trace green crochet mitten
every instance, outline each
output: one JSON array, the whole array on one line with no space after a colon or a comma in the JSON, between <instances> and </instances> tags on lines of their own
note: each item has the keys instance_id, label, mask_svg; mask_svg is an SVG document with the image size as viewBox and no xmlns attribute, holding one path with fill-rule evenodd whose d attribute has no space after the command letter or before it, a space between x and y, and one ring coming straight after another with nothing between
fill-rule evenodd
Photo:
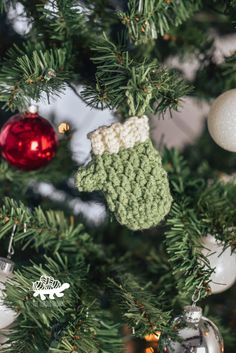
<instances>
[{"instance_id":1,"label":"green crochet mitten","mask_svg":"<svg viewBox=\"0 0 236 353\"><path fill-rule=\"evenodd\" d=\"M103 191L105 195L109 209L113 212L119 223L133 230L147 229L156 225L162 220L169 211L172 203L167 175L161 164L161 158L158 152L153 146L149 136L149 131L148 118L144 115L142 118L134 117L130 118L123 124L115 123L108 127L103 127L89 134L91 142L93 154L93 159L88 166L79 169L77 177L77 184L79 191L84 191L89 192L97 190Z\"/></svg>"}]
</instances>

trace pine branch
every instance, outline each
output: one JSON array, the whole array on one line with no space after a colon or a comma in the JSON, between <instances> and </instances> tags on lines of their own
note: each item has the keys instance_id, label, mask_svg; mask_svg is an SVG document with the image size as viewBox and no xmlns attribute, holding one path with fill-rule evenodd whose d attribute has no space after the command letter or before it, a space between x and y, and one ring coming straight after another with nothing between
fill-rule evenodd
<instances>
[{"instance_id":1,"label":"pine branch","mask_svg":"<svg viewBox=\"0 0 236 353\"><path fill-rule=\"evenodd\" d=\"M15 47L10 50L5 61L2 62L2 67L0 73L0 101L5 103L3 107L13 110L22 108L23 110L29 105L30 99L38 100L43 93L49 98L53 93L53 95L61 93L65 88L65 80L69 79L68 59L66 51L62 49L57 49L45 50L43 45L39 44L34 50L32 46L26 46L22 49Z\"/></svg>"},{"instance_id":2,"label":"pine branch","mask_svg":"<svg viewBox=\"0 0 236 353\"><path fill-rule=\"evenodd\" d=\"M0 13L2 13L6 11L6 4L4 0L0 0Z\"/></svg>"},{"instance_id":3,"label":"pine branch","mask_svg":"<svg viewBox=\"0 0 236 353\"><path fill-rule=\"evenodd\" d=\"M196 78L194 83L196 87L196 94L202 98L207 99L218 96L223 92L230 89L234 89L236 84L236 80L235 76L236 70L236 55L235 53L229 57L225 57L222 64L218 64L215 62L213 49L209 52L203 54L204 59L202 60L201 65L197 73Z\"/></svg>"},{"instance_id":4,"label":"pine branch","mask_svg":"<svg viewBox=\"0 0 236 353\"><path fill-rule=\"evenodd\" d=\"M224 77L224 82L226 78L227 80L227 82L230 88L235 86L236 77L235 79L236 67L236 53L235 53L231 56L226 58L224 63L222 65L222 73Z\"/></svg>"},{"instance_id":5,"label":"pine branch","mask_svg":"<svg viewBox=\"0 0 236 353\"><path fill-rule=\"evenodd\" d=\"M168 327L170 316L170 312L165 312L160 309L161 305L161 301L155 296L150 293L150 287L148 292L148 286L141 286L132 274L126 274L116 280L109 278L110 283L113 291L115 290L120 303L120 308L123 314L124 319L128 322L130 326L135 328L136 336L143 338L147 334L154 333L157 331L163 332L163 334L168 332Z\"/></svg>"},{"instance_id":6,"label":"pine branch","mask_svg":"<svg viewBox=\"0 0 236 353\"><path fill-rule=\"evenodd\" d=\"M6 197L2 202L0 220L1 227L0 234L0 240L7 235L11 230L14 224L17 224L17 231L14 239L17 246L23 250L27 249L29 247L39 251L42 246L44 251L52 254L58 251L62 253L76 253L80 243L84 246L88 241L88 248L94 247L90 237L85 231L84 226L80 223L75 225L73 217L67 219L62 211L44 211L39 207L32 211L21 202L17 202ZM27 230L24 229L24 224L26 224Z\"/></svg>"},{"instance_id":7,"label":"pine branch","mask_svg":"<svg viewBox=\"0 0 236 353\"><path fill-rule=\"evenodd\" d=\"M180 25L190 17L198 10L199 10L202 4L202 0L194 1L181 0L177 4L175 1L151 0L144 1L142 0L129 0L128 5L128 11L119 13L122 23L127 26L130 36L136 45L145 42L156 39L159 34L163 36L166 33L170 32L172 28L174 28Z\"/></svg>"},{"instance_id":8,"label":"pine branch","mask_svg":"<svg viewBox=\"0 0 236 353\"><path fill-rule=\"evenodd\" d=\"M186 21L181 25L177 27L171 29L170 31L160 38L155 46L153 46L153 55L156 55L156 57L161 57L164 62L169 58L177 57L180 62L194 60L199 61L199 57L203 56L211 50L214 44L214 39L210 35L206 35L205 24L205 18L203 20L200 14L199 17L192 18ZM163 52L160 53L159 47L163 47Z\"/></svg>"},{"instance_id":9,"label":"pine branch","mask_svg":"<svg viewBox=\"0 0 236 353\"><path fill-rule=\"evenodd\" d=\"M79 312L76 317L76 320L64 331L62 336L56 347L50 349L50 352L58 353L65 352L69 353L73 351L84 353L90 352L95 353L109 353L110 351L118 353L122 350L123 346L119 331L120 325L113 323L106 311L101 311L96 308L96 312L90 305L89 311L85 313L86 318Z\"/></svg>"},{"instance_id":10,"label":"pine branch","mask_svg":"<svg viewBox=\"0 0 236 353\"><path fill-rule=\"evenodd\" d=\"M87 40L89 40L85 38L89 36L88 26L86 18L86 10L82 11L82 6L78 4L78 1L72 0L62 1L64 0L49 0L46 7L45 4L37 4L37 10L39 13L40 19L45 21L47 24L47 30L49 34L51 39L62 43L72 39L73 36L79 37Z\"/></svg>"},{"instance_id":11,"label":"pine branch","mask_svg":"<svg viewBox=\"0 0 236 353\"><path fill-rule=\"evenodd\" d=\"M173 73L158 65L156 61L152 62L145 60L141 63L136 62L122 46L117 46L113 43L105 36L103 42L94 47L95 56L93 60L97 67L96 82L93 86L86 87L81 93L83 99L91 106L103 109L107 107L114 109L121 109L126 110L129 115L141 115L148 112L162 112L168 109L178 109L181 97L186 94L189 90L186 84Z\"/></svg>"},{"instance_id":12,"label":"pine branch","mask_svg":"<svg viewBox=\"0 0 236 353\"><path fill-rule=\"evenodd\" d=\"M17 326L13 329L9 343L12 345L3 352L9 352L13 349L18 352L35 353L40 349L40 352L57 352L57 353L77 351L83 353L90 351L96 353L98 352L107 353L112 346L115 352L120 351L122 345L119 333L119 325L113 323L107 311L101 311L100 307L97 302L92 296L96 293L87 294L91 287L86 285L88 271L79 256L73 258L63 257L56 252L54 258L44 257L44 262L38 265L34 263L30 266L24 267L16 271L14 276L7 284L7 295L6 304L14 308L20 315L17 320ZM43 302L38 298L33 298L32 282L37 281L42 274L52 276L56 279L59 279L61 283L69 282L70 286L63 298Z\"/></svg>"},{"instance_id":13,"label":"pine branch","mask_svg":"<svg viewBox=\"0 0 236 353\"><path fill-rule=\"evenodd\" d=\"M180 297L187 298L192 296L197 287L201 287L201 292L200 294L202 298L208 294L208 287L210 276L214 269L210 269L209 259L202 255L202 237L211 234L217 238L225 242L225 247L235 247L236 232L232 228L235 223L235 208L231 206L235 199L236 187L229 184L213 183L211 187L208 180L203 180L200 174L193 175L185 161L180 156L177 152L171 152L165 151L169 158L169 170L170 180L175 199L175 203L173 205L167 221L169 228L166 233L166 245L169 256L169 261L172 265L172 271L177 280Z\"/></svg>"},{"instance_id":14,"label":"pine branch","mask_svg":"<svg viewBox=\"0 0 236 353\"><path fill-rule=\"evenodd\" d=\"M231 13L235 11L235 9L236 4L235 0L209 0L204 3L204 5L206 5L206 7L221 15L234 15Z\"/></svg>"},{"instance_id":15,"label":"pine branch","mask_svg":"<svg viewBox=\"0 0 236 353\"><path fill-rule=\"evenodd\" d=\"M224 183L219 181L215 181L199 196L198 207L199 212L203 217L202 221L208 229L209 233L215 236L216 238L224 243L225 248L230 247L235 250L236 246L236 231L235 227L236 211L236 185L230 182L228 183Z\"/></svg>"},{"instance_id":16,"label":"pine branch","mask_svg":"<svg viewBox=\"0 0 236 353\"><path fill-rule=\"evenodd\" d=\"M212 269L210 269L209 262L201 253L201 237L203 236L202 229L202 225L190 208L190 205L186 202L182 201L181 205L173 204L170 216L171 217L167 223L170 227L170 230L166 234L167 251L169 255L169 260L172 265L172 271L177 280L180 298L189 298L189 302L197 287L201 288L200 295L202 298L208 294L208 285Z\"/></svg>"}]
</instances>

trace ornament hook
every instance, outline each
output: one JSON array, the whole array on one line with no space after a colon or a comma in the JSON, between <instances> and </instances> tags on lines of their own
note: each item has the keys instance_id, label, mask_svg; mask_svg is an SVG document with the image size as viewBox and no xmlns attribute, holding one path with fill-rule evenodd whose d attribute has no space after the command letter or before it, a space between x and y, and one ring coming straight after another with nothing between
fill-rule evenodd
<instances>
[{"instance_id":1,"label":"ornament hook","mask_svg":"<svg viewBox=\"0 0 236 353\"><path fill-rule=\"evenodd\" d=\"M198 286L196 288L192 296L192 306L196 306L197 302L200 300L201 296L201 290L203 282L203 279Z\"/></svg>"},{"instance_id":2,"label":"ornament hook","mask_svg":"<svg viewBox=\"0 0 236 353\"><path fill-rule=\"evenodd\" d=\"M89 308L87 306L86 311L86 318L90 317L89 316Z\"/></svg>"},{"instance_id":3,"label":"ornament hook","mask_svg":"<svg viewBox=\"0 0 236 353\"><path fill-rule=\"evenodd\" d=\"M142 13L143 11L143 0L139 0L138 9L138 13Z\"/></svg>"},{"instance_id":4,"label":"ornament hook","mask_svg":"<svg viewBox=\"0 0 236 353\"><path fill-rule=\"evenodd\" d=\"M10 259L12 259L10 258L14 255L15 251L13 247L13 243L14 237L16 232L17 224L14 224L11 234L9 243L8 248L8 253L7 258Z\"/></svg>"}]
</instances>

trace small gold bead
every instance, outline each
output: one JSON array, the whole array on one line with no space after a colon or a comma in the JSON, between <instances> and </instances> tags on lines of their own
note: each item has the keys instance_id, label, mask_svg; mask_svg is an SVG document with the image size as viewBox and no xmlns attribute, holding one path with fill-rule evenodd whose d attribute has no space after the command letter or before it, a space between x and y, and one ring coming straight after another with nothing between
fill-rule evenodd
<instances>
[{"instance_id":1,"label":"small gold bead","mask_svg":"<svg viewBox=\"0 0 236 353\"><path fill-rule=\"evenodd\" d=\"M60 123L58 127L58 131L60 134L64 134L70 130L70 125L68 123L64 122Z\"/></svg>"},{"instance_id":2,"label":"small gold bead","mask_svg":"<svg viewBox=\"0 0 236 353\"><path fill-rule=\"evenodd\" d=\"M167 41L171 39L171 35L167 33L163 35L163 39Z\"/></svg>"}]
</instances>

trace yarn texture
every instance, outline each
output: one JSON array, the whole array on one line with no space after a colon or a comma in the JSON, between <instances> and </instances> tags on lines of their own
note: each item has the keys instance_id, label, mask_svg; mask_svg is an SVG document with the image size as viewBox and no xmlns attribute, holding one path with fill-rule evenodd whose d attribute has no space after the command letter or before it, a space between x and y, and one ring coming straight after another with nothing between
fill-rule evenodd
<instances>
[{"instance_id":1,"label":"yarn texture","mask_svg":"<svg viewBox=\"0 0 236 353\"><path fill-rule=\"evenodd\" d=\"M101 127L96 130L88 135L91 141L92 150L93 154L98 155L102 155L104 152L117 153L120 149L133 147L136 143L143 142L149 138L149 128L148 119L145 115L142 118L134 117L129 118L124 124L118 123L114 123L108 127Z\"/></svg>"},{"instance_id":2,"label":"yarn texture","mask_svg":"<svg viewBox=\"0 0 236 353\"><path fill-rule=\"evenodd\" d=\"M170 193L168 180L166 171L162 168L161 158L158 152L153 146L148 134L149 129L147 117L138 118L134 117L128 120L124 125L117 123L107 128L101 128L90 135L96 136L92 144L96 152L88 166L80 168L77 177L77 185L79 190L89 192L100 190L104 192L109 209L113 212L119 223L126 226L130 229L135 230L147 229L156 225L162 220L169 211L171 206L172 200ZM116 152L111 153L114 149L111 145L112 143L103 138L105 130L113 128L116 124L114 131L118 132L114 139L110 141L115 141ZM128 142L130 147L123 147ZM107 136L111 136L111 129Z\"/></svg>"}]
</instances>

